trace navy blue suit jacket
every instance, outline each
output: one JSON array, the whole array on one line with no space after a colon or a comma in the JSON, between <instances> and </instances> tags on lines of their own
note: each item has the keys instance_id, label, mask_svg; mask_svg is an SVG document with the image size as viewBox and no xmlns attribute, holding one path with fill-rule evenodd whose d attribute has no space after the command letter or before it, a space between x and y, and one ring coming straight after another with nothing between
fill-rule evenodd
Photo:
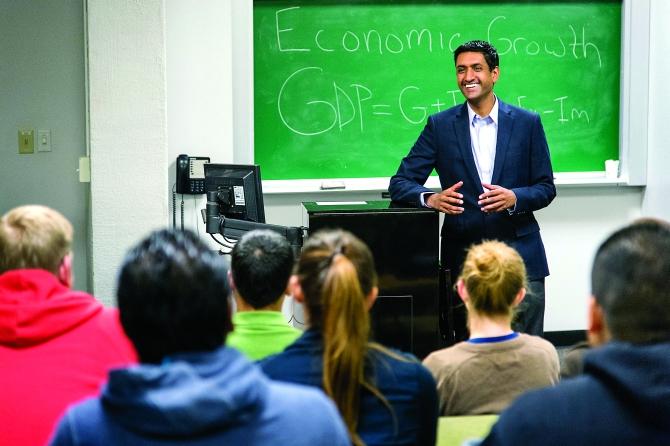
<instances>
[{"instance_id":1,"label":"navy blue suit jacket","mask_svg":"<svg viewBox=\"0 0 670 446\"><path fill-rule=\"evenodd\" d=\"M489 214L482 212L477 202L479 196L483 191L472 152L467 104L460 105L430 116L423 131L407 156L403 159L397 172L391 179L389 189L392 199L420 206L420 194L431 190L423 186L433 169L438 173L442 190L462 180L464 184L458 191L463 194L464 212L458 215L445 215L442 231L442 261L455 275L459 272L468 246L484 239L495 239L503 241L517 249L525 261L529 279L541 279L549 274L544 248L533 211L546 207L556 195L551 164L547 142L539 116L526 110L506 104L499 100L499 107L496 151L492 183L512 190L516 194L517 202L513 214L506 211Z\"/></svg>"}]
</instances>

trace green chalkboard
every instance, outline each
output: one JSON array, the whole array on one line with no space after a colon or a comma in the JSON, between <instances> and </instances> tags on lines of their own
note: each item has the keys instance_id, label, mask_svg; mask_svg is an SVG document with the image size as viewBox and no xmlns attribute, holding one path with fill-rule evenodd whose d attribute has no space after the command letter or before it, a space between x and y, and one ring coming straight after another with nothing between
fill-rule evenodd
<instances>
[{"instance_id":1,"label":"green chalkboard","mask_svg":"<svg viewBox=\"0 0 670 446\"><path fill-rule=\"evenodd\" d=\"M428 115L463 102L455 80L453 50L464 41L478 39L490 40L500 53L500 78L494 90L502 100L540 113L547 136L555 172L603 171L605 159L619 159L619 130L621 23L621 1L508 2L292 1L254 1L254 161L262 166L264 180L391 177L420 133Z\"/></svg>"}]
</instances>

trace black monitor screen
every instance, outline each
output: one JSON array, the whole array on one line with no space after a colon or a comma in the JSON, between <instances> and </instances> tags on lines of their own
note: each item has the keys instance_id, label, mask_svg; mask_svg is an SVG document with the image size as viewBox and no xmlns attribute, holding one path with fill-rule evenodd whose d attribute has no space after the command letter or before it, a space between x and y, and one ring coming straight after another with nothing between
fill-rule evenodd
<instances>
[{"instance_id":1,"label":"black monitor screen","mask_svg":"<svg viewBox=\"0 0 670 446\"><path fill-rule=\"evenodd\" d=\"M265 223L264 206L260 170L260 166L256 165L226 164L210 164L204 164L205 178L205 188L207 192L217 191L217 200L220 206L220 212L226 218Z\"/></svg>"}]
</instances>

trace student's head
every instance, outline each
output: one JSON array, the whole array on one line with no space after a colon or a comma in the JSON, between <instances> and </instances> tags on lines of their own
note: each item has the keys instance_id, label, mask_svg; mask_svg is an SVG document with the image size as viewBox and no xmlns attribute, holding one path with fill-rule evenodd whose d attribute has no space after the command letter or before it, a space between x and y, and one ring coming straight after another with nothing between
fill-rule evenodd
<instances>
[{"instance_id":1,"label":"student's head","mask_svg":"<svg viewBox=\"0 0 670 446\"><path fill-rule=\"evenodd\" d=\"M160 230L152 233L129 251L123 261L118 279L117 296L122 326L135 347L142 363L160 363L165 357L176 353L214 350L224 344L227 333L232 329L228 299L229 292L226 264L218 254L211 250L190 231Z\"/></svg>"},{"instance_id":2,"label":"student's head","mask_svg":"<svg viewBox=\"0 0 670 446\"><path fill-rule=\"evenodd\" d=\"M44 269L54 274L66 285L71 285L71 249L73 234L73 228L69 221L60 213L47 207L39 205L28 205L15 208L4 215L0 221L0 273L16 269Z\"/></svg>"},{"instance_id":3,"label":"student's head","mask_svg":"<svg viewBox=\"0 0 670 446\"><path fill-rule=\"evenodd\" d=\"M493 317L506 317L511 319L514 309L523 298L527 286L526 269L522 258L515 249L499 241L486 241L469 248L457 285L459 294L467 304L468 310L484 316Z\"/></svg>"},{"instance_id":4,"label":"student's head","mask_svg":"<svg viewBox=\"0 0 670 446\"><path fill-rule=\"evenodd\" d=\"M297 265L296 274L300 287L300 293L309 315L311 327L324 331L335 330L339 319L353 317L368 320L367 311L377 292L377 277L372 255L368 247L351 233L341 230L327 230L318 232L309 237L305 243Z\"/></svg>"},{"instance_id":5,"label":"student's head","mask_svg":"<svg viewBox=\"0 0 670 446\"><path fill-rule=\"evenodd\" d=\"M591 274L592 294L595 298L591 310L590 334L595 334L597 345L610 339L635 343L670 341L670 223L661 220L643 219L635 222L617 231L605 240L598 249L594 261Z\"/></svg>"},{"instance_id":6,"label":"student's head","mask_svg":"<svg viewBox=\"0 0 670 446\"><path fill-rule=\"evenodd\" d=\"M277 233L267 230L253 230L244 235L233 248L231 258L231 268L234 287L238 296L255 309L260 309L274 304L283 297L294 265L294 256L290 245L286 239Z\"/></svg>"},{"instance_id":7,"label":"student's head","mask_svg":"<svg viewBox=\"0 0 670 446\"><path fill-rule=\"evenodd\" d=\"M488 42L480 40L473 40L464 43L454 50L454 62L457 63L459 54L466 52L474 52L482 54L488 66L488 70L490 71L499 66L499 56L497 50Z\"/></svg>"},{"instance_id":8,"label":"student's head","mask_svg":"<svg viewBox=\"0 0 670 446\"><path fill-rule=\"evenodd\" d=\"M306 306L310 327L321 332L323 339L323 369L322 382L324 390L335 402L347 426L354 445L362 444L356 433L361 389L365 387L384 401L373 383L368 382L364 372L370 327L368 311L377 294L377 279L372 254L366 245L349 232L338 230L316 232L306 240L296 270L296 275L291 280L293 295Z\"/></svg>"}]
</instances>

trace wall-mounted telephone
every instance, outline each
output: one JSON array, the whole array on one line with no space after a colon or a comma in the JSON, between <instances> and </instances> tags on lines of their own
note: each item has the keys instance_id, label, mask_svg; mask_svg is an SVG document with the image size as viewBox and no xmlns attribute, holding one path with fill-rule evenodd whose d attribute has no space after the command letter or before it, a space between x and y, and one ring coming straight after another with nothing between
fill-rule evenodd
<instances>
[{"instance_id":1,"label":"wall-mounted telephone","mask_svg":"<svg viewBox=\"0 0 670 446\"><path fill-rule=\"evenodd\" d=\"M177 157L176 166L176 193L185 194L205 194L205 180L204 165L210 162L210 157L194 157L182 154Z\"/></svg>"}]
</instances>

